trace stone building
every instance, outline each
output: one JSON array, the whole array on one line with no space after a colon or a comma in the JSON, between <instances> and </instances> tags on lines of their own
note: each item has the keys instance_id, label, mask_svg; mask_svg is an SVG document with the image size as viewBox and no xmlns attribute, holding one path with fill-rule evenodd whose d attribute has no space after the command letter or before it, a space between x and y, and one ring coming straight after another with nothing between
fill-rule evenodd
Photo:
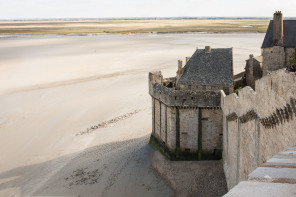
<instances>
[{"instance_id":1,"label":"stone building","mask_svg":"<svg viewBox=\"0 0 296 197\"><path fill-rule=\"evenodd\" d=\"M158 147L172 159L221 159L223 125L222 124L222 114L220 100L221 95L220 90L222 90L228 94L233 92L233 69L232 48L214 49L210 47L206 47L206 49L197 49L191 58L186 57L186 65L182 69L182 61L179 60L177 73L177 77L167 78L163 78L161 71L149 73L149 93L152 98L152 120L153 126L151 138L151 143Z\"/></svg>"},{"instance_id":2,"label":"stone building","mask_svg":"<svg viewBox=\"0 0 296 197\"><path fill-rule=\"evenodd\" d=\"M287 66L291 56L295 52L296 44L296 36L295 38L296 30L296 20L283 20L283 16L280 11L274 13L274 18L270 21L264 40L262 44L262 51L261 56L255 57L251 54L248 60L246 60L245 74L246 84L242 84L252 87L255 91L255 80L259 79L264 76L271 72Z\"/></svg>"},{"instance_id":3,"label":"stone building","mask_svg":"<svg viewBox=\"0 0 296 197\"><path fill-rule=\"evenodd\" d=\"M252 87L255 91L255 81L261 78L262 76L262 56L260 56L254 57L251 53L248 60L246 60L245 75L246 81L246 85Z\"/></svg>"},{"instance_id":4,"label":"stone building","mask_svg":"<svg viewBox=\"0 0 296 197\"><path fill-rule=\"evenodd\" d=\"M262 51L263 63L262 61L263 76L264 76L271 72L287 66L289 60L291 55L295 53L296 43L296 36L295 38L296 30L296 20L283 20L283 16L281 12L274 12L274 18L270 22L262 46Z\"/></svg>"}]
</instances>

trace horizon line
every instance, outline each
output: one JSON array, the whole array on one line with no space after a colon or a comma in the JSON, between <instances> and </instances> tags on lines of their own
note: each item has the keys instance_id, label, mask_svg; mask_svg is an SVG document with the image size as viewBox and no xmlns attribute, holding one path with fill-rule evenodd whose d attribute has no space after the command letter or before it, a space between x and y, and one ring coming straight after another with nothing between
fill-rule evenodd
<instances>
[{"instance_id":1,"label":"horizon line","mask_svg":"<svg viewBox=\"0 0 296 197\"><path fill-rule=\"evenodd\" d=\"M257 17L249 16L243 17L239 16L223 17L218 16L208 17L192 17L188 16L184 17L183 16L171 17L167 16L169 17L72 17L48 18L13 18L1 19L0 17L0 21L40 21L63 20L155 20L160 19L158 20L169 19L174 19L178 20L183 19L187 20L194 19L272 19L272 17ZM296 16L294 17L284 17L284 19L287 18L287 19L291 18L295 18L296 20Z\"/></svg>"}]
</instances>

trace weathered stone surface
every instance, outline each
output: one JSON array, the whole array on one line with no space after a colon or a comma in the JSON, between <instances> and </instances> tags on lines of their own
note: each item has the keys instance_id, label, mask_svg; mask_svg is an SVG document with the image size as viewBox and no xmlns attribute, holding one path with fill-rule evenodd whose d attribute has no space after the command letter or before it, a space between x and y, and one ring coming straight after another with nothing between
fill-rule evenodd
<instances>
[{"instance_id":1,"label":"weathered stone surface","mask_svg":"<svg viewBox=\"0 0 296 197\"><path fill-rule=\"evenodd\" d=\"M221 158L222 148L222 139L223 131L220 90L227 92L231 92L232 87L232 49L213 49L210 54L204 54L204 50L197 50L196 54L187 63L186 68L182 68L180 60L177 73L179 76L170 78L163 78L161 72L157 72L149 73L149 93L152 97L153 125L153 138L162 149L173 159L217 159ZM214 68L216 76L209 79L203 77L207 83L197 84L193 87L189 84L193 81L199 81L199 77L195 78L187 71L197 66L211 76ZM198 55L209 57L225 57L226 62L218 63L218 68L227 64L224 71L211 67L207 67L208 63L212 66L217 64L217 61L202 59L207 66L195 61ZM190 77L185 85L189 85L183 89L177 86L179 78L186 81L185 78ZM223 71L224 76L220 75Z\"/></svg>"},{"instance_id":2,"label":"weathered stone surface","mask_svg":"<svg viewBox=\"0 0 296 197\"><path fill-rule=\"evenodd\" d=\"M276 154L292 146L295 146L296 138L295 127L296 129L295 113L293 108L293 113L289 112L289 106L295 106L294 99L296 96L296 77L294 73L289 73L282 69L272 73L256 81L256 92L249 87L245 87L239 91L239 96L232 94L228 96L222 93L221 105L225 118L232 114L236 114L237 118L230 118L225 120L224 125L224 135L228 136L224 141L227 151L224 155L224 168L228 183L228 187L231 188L241 181L246 180L247 175L258 166L261 165ZM259 120L257 122L250 116L242 119L248 112L253 110ZM291 153L288 150L282 154ZM268 165L276 166L269 162ZM277 161L275 157L272 161ZM240 120L243 122L235 122Z\"/></svg>"},{"instance_id":3,"label":"weathered stone surface","mask_svg":"<svg viewBox=\"0 0 296 197\"><path fill-rule=\"evenodd\" d=\"M254 180L259 180L267 182L276 182L284 181L284 179L288 182L293 182L290 180L294 179L294 184L296 184L296 168L278 168L264 167L260 167L256 169L248 176L249 179Z\"/></svg>"},{"instance_id":4,"label":"weathered stone surface","mask_svg":"<svg viewBox=\"0 0 296 197\"><path fill-rule=\"evenodd\" d=\"M204 150L212 151L214 150L218 150L222 149L222 136L223 132L222 111L220 110L211 110L203 109L202 112L202 132L203 130L202 137L203 135L202 142L202 146Z\"/></svg>"},{"instance_id":5,"label":"weathered stone surface","mask_svg":"<svg viewBox=\"0 0 296 197\"><path fill-rule=\"evenodd\" d=\"M227 135L228 141L227 149L223 151L225 152L226 151L227 156L223 158L224 160L224 168L227 184L229 189L235 186L238 182L238 156L239 147L238 146L238 141L239 137L237 131L238 122L236 121L230 121L232 122L228 122L228 134L224 132L224 135Z\"/></svg>"},{"instance_id":6,"label":"weathered stone surface","mask_svg":"<svg viewBox=\"0 0 296 197\"><path fill-rule=\"evenodd\" d=\"M162 104L161 105L161 138L162 142L168 143L167 142L167 109L166 105Z\"/></svg>"},{"instance_id":7,"label":"weathered stone surface","mask_svg":"<svg viewBox=\"0 0 296 197\"><path fill-rule=\"evenodd\" d=\"M185 151L187 148L187 151L193 152L197 152L198 146L198 109L180 109L180 147L181 151Z\"/></svg>"},{"instance_id":8,"label":"weathered stone surface","mask_svg":"<svg viewBox=\"0 0 296 197\"><path fill-rule=\"evenodd\" d=\"M258 168L258 157L257 159L258 147L256 146L256 142L258 138L258 137L256 133L256 120L252 120L248 122L246 122L242 127L241 125L240 135L240 139L241 139L239 147L240 147L239 158L239 180L246 180L249 173L251 173L257 166Z\"/></svg>"},{"instance_id":9,"label":"weathered stone surface","mask_svg":"<svg viewBox=\"0 0 296 197\"><path fill-rule=\"evenodd\" d=\"M280 196L291 197L295 196L296 190L296 185L294 184L280 183L275 183L255 182L250 182L244 181L242 182L241 182L235 187L227 193L224 197L251 197L249 196L256 197L275 197Z\"/></svg>"},{"instance_id":10,"label":"weathered stone surface","mask_svg":"<svg viewBox=\"0 0 296 197\"><path fill-rule=\"evenodd\" d=\"M176 109L171 107L168 107L167 110L167 136L167 145L170 150L173 151L176 149Z\"/></svg>"},{"instance_id":11,"label":"weathered stone surface","mask_svg":"<svg viewBox=\"0 0 296 197\"><path fill-rule=\"evenodd\" d=\"M276 154L273 158L268 161L274 160L276 162L267 162L261 165L261 167L256 168L248 177L248 182L241 182L227 193L225 196L261 196L296 196L296 160L291 160L287 163L286 158L294 159L296 157L293 155L286 155ZM295 152L296 150L290 149Z\"/></svg>"},{"instance_id":12,"label":"weathered stone surface","mask_svg":"<svg viewBox=\"0 0 296 197\"><path fill-rule=\"evenodd\" d=\"M275 46L268 48L264 48L262 53L263 59L262 67L263 69L263 76L264 76L271 72L285 67L286 63L286 61L285 56L286 58L285 52L285 48L281 46Z\"/></svg>"},{"instance_id":13,"label":"weathered stone surface","mask_svg":"<svg viewBox=\"0 0 296 197\"><path fill-rule=\"evenodd\" d=\"M168 106L177 106L181 107L185 106L196 107L220 107L220 94L219 89L215 91L202 91L180 90L175 90L171 88L168 88L160 84L154 84L149 91L150 95L154 98L160 101Z\"/></svg>"},{"instance_id":14,"label":"weathered stone surface","mask_svg":"<svg viewBox=\"0 0 296 197\"><path fill-rule=\"evenodd\" d=\"M160 102L156 100L155 101L155 110L154 108L155 112L155 136L160 139L161 137L160 126L161 128L161 123L160 116L161 118L160 106Z\"/></svg>"}]
</instances>

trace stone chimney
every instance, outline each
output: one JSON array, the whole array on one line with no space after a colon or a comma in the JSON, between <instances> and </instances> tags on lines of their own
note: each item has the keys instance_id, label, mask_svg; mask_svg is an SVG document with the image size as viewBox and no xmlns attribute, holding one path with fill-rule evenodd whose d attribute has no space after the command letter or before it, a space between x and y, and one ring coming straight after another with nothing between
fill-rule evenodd
<instances>
[{"instance_id":1,"label":"stone chimney","mask_svg":"<svg viewBox=\"0 0 296 197\"><path fill-rule=\"evenodd\" d=\"M205 46L205 52L207 53L211 53L211 46Z\"/></svg>"},{"instance_id":2,"label":"stone chimney","mask_svg":"<svg viewBox=\"0 0 296 197\"><path fill-rule=\"evenodd\" d=\"M178 60L178 64L177 77L177 81L179 79L182 73L182 60Z\"/></svg>"},{"instance_id":3,"label":"stone chimney","mask_svg":"<svg viewBox=\"0 0 296 197\"><path fill-rule=\"evenodd\" d=\"M274 13L273 24L273 46L282 46L283 44L283 16L281 12L282 11L278 11Z\"/></svg>"},{"instance_id":4,"label":"stone chimney","mask_svg":"<svg viewBox=\"0 0 296 197\"><path fill-rule=\"evenodd\" d=\"M189 61L191 57L189 56L187 56L186 59L186 65L188 61Z\"/></svg>"}]
</instances>

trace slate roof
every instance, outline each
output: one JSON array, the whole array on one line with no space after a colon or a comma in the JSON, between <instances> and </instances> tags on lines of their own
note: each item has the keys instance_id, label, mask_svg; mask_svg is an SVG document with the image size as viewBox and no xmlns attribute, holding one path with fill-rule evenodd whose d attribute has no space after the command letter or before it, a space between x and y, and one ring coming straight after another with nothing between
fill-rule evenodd
<instances>
[{"instance_id":1,"label":"slate roof","mask_svg":"<svg viewBox=\"0 0 296 197\"><path fill-rule=\"evenodd\" d=\"M179 79L178 84L185 85L193 85L198 86L198 85L221 86L227 86L232 85L232 81L233 73L232 69L233 67L232 48L222 48L220 49L212 49L210 53L206 53L204 49L197 49L185 66L183 70L183 73Z\"/></svg>"},{"instance_id":2,"label":"slate roof","mask_svg":"<svg viewBox=\"0 0 296 197\"><path fill-rule=\"evenodd\" d=\"M283 35L284 33L283 40L283 46L286 47L296 47L296 20L283 20ZM273 20L271 20L268 27L263 43L261 48L273 47Z\"/></svg>"}]
</instances>

